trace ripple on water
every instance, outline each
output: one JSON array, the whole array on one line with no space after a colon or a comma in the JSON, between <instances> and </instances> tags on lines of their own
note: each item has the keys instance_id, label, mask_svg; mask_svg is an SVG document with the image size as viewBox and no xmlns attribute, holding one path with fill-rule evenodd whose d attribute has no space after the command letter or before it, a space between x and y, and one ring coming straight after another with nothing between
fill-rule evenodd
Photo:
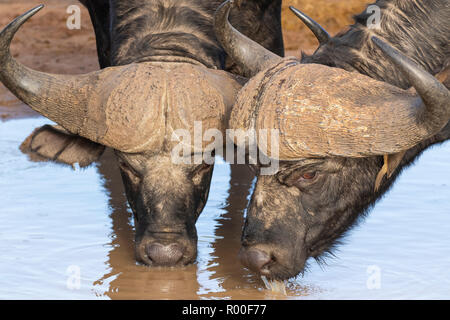
<instances>
[{"instance_id":1,"label":"ripple on water","mask_svg":"<svg viewBox=\"0 0 450 320\"><path fill-rule=\"evenodd\" d=\"M25 299L237 299L314 299L318 298L361 299L421 298L426 299L450 298L450 283L448 273L450 266L450 199L450 143L428 150L416 164L405 172L390 192L375 208L364 222L347 236L345 245L340 247L336 258L327 260L328 266L321 267L311 261L308 273L286 282L286 296L265 290L263 281L250 273L238 263L237 254L239 250L243 216L251 179L237 176L230 181L230 167L222 162L216 165L208 203L197 224L199 238L197 263L183 268L153 269L136 264L133 249L133 227L123 192L121 180L113 161L105 155L99 165L75 171L70 168L49 163L32 163L17 148L34 127L49 123L41 117L0 122L0 237L0 298Z\"/></svg>"}]
</instances>

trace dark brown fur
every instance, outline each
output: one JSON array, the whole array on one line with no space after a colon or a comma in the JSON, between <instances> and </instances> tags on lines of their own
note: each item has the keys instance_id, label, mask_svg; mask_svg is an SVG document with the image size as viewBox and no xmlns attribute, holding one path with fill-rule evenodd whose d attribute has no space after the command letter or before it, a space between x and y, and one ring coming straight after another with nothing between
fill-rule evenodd
<instances>
[{"instance_id":1,"label":"dark brown fur","mask_svg":"<svg viewBox=\"0 0 450 320\"><path fill-rule=\"evenodd\" d=\"M450 139L450 123L437 135L408 150L391 178L384 178L378 191L374 191L376 178L383 164L383 157L306 159L281 163L279 172L272 176L259 176L255 188L248 210L242 238L242 251L243 261L248 261L246 254L252 250L263 251L270 259L260 270L256 270L269 277L277 279L287 279L303 272L307 259L313 257L320 261L324 255L331 253L345 232L355 225L365 214L390 188L400 173L417 159L424 150L433 145ZM376 3L383 9L382 16L390 7L390 13L381 25L383 29L373 32L407 55L430 72L434 74L448 66L450 34L450 7L447 0L418 1L402 0L381 0ZM410 87L408 82L373 44L370 40L371 33L366 27L367 13L356 16L356 22L348 31L337 36L327 44L322 46L311 56L304 55L302 61L306 63L319 63L365 74L373 78L385 81L403 88Z\"/></svg>"},{"instance_id":2,"label":"dark brown fur","mask_svg":"<svg viewBox=\"0 0 450 320\"><path fill-rule=\"evenodd\" d=\"M355 16L355 23L345 32L339 34L329 42L322 46L311 56L303 54L302 63L318 63L364 74L376 79L396 85L402 88L408 88L409 84L395 68L375 44L370 39L371 35L375 35L408 56L432 74L440 72L450 57L450 26L449 22L450 8L448 1L444 0L379 0L375 3L381 10L381 29L369 29L367 26L370 15L367 11Z\"/></svg>"},{"instance_id":3,"label":"dark brown fur","mask_svg":"<svg viewBox=\"0 0 450 320\"><path fill-rule=\"evenodd\" d=\"M236 74L243 74L227 56L218 43L212 28L213 16L216 9L223 1L219 0L206 1L198 0L132 0L128 1L112 0L103 0L95 1L83 0L82 2L89 10L94 27L96 35L100 64L103 67L111 65L119 65L148 60L160 56L169 56L188 57L198 61L210 68L225 69ZM281 0L250 0L243 1L238 10L233 11L231 18L238 30L279 55L284 56L284 51L281 24Z\"/></svg>"}]
</instances>

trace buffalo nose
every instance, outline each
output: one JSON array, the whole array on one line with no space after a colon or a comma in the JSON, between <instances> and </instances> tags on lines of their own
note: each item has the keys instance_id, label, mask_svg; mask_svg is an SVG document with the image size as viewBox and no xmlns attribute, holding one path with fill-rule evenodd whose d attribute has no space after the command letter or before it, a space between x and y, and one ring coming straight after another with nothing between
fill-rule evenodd
<instances>
[{"instance_id":1,"label":"buffalo nose","mask_svg":"<svg viewBox=\"0 0 450 320\"><path fill-rule=\"evenodd\" d=\"M271 257L264 251L254 248L250 249L242 249L239 255L242 264L247 267L251 270L260 274L264 275L269 273L268 266L272 261Z\"/></svg>"},{"instance_id":2,"label":"buffalo nose","mask_svg":"<svg viewBox=\"0 0 450 320\"><path fill-rule=\"evenodd\" d=\"M149 258L155 265L170 266L177 264L181 260L183 256L184 251L180 245L176 243L168 244L169 245L164 245L160 243L152 243L146 246L146 251Z\"/></svg>"}]
</instances>

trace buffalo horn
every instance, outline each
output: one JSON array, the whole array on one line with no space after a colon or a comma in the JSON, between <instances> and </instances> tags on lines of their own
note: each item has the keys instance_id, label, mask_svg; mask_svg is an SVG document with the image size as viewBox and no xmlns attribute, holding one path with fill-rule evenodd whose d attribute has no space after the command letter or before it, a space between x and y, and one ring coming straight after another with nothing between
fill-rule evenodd
<instances>
[{"instance_id":1,"label":"buffalo horn","mask_svg":"<svg viewBox=\"0 0 450 320\"><path fill-rule=\"evenodd\" d=\"M327 31L318 23L305 14L299 10L292 6L289 6L290 10L312 31L318 40L321 46L327 43L331 38Z\"/></svg>"}]
</instances>

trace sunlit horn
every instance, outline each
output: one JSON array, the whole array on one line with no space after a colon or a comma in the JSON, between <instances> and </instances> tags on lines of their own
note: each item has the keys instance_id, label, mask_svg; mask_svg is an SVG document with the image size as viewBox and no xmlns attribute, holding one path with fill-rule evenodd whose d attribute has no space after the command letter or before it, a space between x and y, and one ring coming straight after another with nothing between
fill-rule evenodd
<instances>
[{"instance_id":1,"label":"sunlit horn","mask_svg":"<svg viewBox=\"0 0 450 320\"><path fill-rule=\"evenodd\" d=\"M436 78L420 67L409 58L392 47L374 35L371 39L389 58L408 80L410 84L414 87L424 102L422 106L423 110L418 115L419 117L418 122L423 123L431 133L443 128L447 123L450 117L450 91L440 82Z\"/></svg>"},{"instance_id":2,"label":"sunlit horn","mask_svg":"<svg viewBox=\"0 0 450 320\"><path fill-rule=\"evenodd\" d=\"M214 26L217 38L227 53L240 67L244 69L245 74L250 77L282 60L282 58L268 50L262 46L242 34L231 25L228 19L230 11L234 6L235 4L233 0L228 0L219 7L216 12Z\"/></svg>"},{"instance_id":3,"label":"sunlit horn","mask_svg":"<svg viewBox=\"0 0 450 320\"><path fill-rule=\"evenodd\" d=\"M330 41L331 37L327 31L319 24L308 16L299 10L292 6L289 6L290 10L300 19L301 19L306 26L312 31L318 40L321 46L322 45L323 45Z\"/></svg>"}]
</instances>

